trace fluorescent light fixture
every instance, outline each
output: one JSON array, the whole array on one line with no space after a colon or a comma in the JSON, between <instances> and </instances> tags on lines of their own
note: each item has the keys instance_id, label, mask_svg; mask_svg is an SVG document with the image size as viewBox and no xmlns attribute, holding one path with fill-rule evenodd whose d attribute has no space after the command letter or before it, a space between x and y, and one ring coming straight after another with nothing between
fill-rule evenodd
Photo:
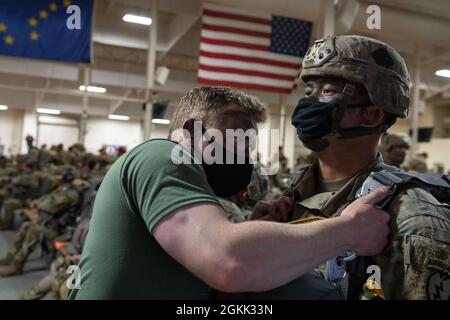
<instances>
[{"instance_id":1,"label":"fluorescent light fixture","mask_svg":"<svg viewBox=\"0 0 450 320\"><path fill-rule=\"evenodd\" d=\"M157 124L170 124L170 120L166 119L152 119L152 123Z\"/></svg>"},{"instance_id":2,"label":"fluorescent light fixture","mask_svg":"<svg viewBox=\"0 0 450 320\"><path fill-rule=\"evenodd\" d=\"M436 70L435 75L443 77L447 77L450 78L450 70L448 69L442 69L437 71Z\"/></svg>"},{"instance_id":3,"label":"fluorescent light fixture","mask_svg":"<svg viewBox=\"0 0 450 320\"><path fill-rule=\"evenodd\" d=\"M106 88L94 86L87 86L87 89L85 85L80 85L79 90L84 91L92 92L97 93L105 93L107 91Z\"/></svg>"},{"instance_id":4,"label":"fluorescent light fixture","mask_svg":"<svg viewBox=\"0 0 450 320\"><path fill-rule=\"evenodd\" d=\"M0 105L0 110L3 111L8 110L8 106L4 105Z\"/></svg>"},{"instance_id":5,"label":"fluorescent light fixture","mask_svg":"<svg viewBox=\"0 0 450 320\"><path fill-rule=\"evenodd\" d=\"M125 14L122 19L127 22L145 25L149 26L152 22L152 19L149 17L133 15L134 14Z\"/></svg>"},{"instance_id":6,"label":"fluorescent light fixture","mask_svg":"<svg viewBox=\"0 0 450 320\"><path fill-rule=\"evenodd\" d=\"M61 111L56 109L44 108L37 108L37 112L39 113L50 114L57 115L61 114Z\"/></svg>"},{"instance_id":7,"label":"fluorescent light fixture","mask_svg":"<svg viewBox=\"0 0 450 320\"><path fill-rule=\"evenodd\" d=\"M117 115L112 114L108 115L108 118L112 120L116 120L127 121L131 118L129 116L121 115Z\"/></svg>"}]
</instances>

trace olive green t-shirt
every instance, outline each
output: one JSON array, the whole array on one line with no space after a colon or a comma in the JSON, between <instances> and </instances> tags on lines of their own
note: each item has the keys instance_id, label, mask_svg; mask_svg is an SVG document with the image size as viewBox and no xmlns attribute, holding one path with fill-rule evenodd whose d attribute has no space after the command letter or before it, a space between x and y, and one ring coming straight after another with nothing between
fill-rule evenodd
<instances>
[{"instance_id":1,"label":"olive green t-shirt","mask_svg":"<svg viewBox=\"0 0 450 320\"><path fill-rule=\"evenodd\" d=\"M176 210L191 204L205 202L219 204L206 180L206 176L200 164L177 164L172 161L171 154L175 146L181 147L172 141L164 139L156 139L145 142L124 155L115 162L106 175L96 196L91 223L80 263L81 289L69 291L69 299L207 299L209 295L208 286L173 259L162 249L152 235L155 225L165 217ZM192 160L191 154L184 148L188 158Z\"/></svg>"}]
</instances>

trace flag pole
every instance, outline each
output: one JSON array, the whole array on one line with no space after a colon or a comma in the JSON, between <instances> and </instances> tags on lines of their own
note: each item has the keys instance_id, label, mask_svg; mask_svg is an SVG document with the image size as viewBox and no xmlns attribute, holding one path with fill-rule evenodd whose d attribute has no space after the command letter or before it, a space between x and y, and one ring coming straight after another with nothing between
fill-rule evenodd
<instances>
[{"instance_id":1,"label":"flag pole","mask_svg":"<svg viewBox=\"0 0 450 320\"><path fill-rule=\"evenodd\" d=\"M86 130L88 115L88 93L87 88L89 84L90 80L90 70L89 66L85 65L82 70L83 70L83 84L85 87L82 100L82 111L79 123L78 142L79 143L84 145L85 142Z\"/></svg>"},{"instance_id":2,"label":"flag pole","mask_svg":"<svg viewBox=\"0 0 450 320\"><path fill-rule=\"evenodd\" d=\"M285 108L287 99L287 95L285 94L279 94L280 115L280 135L281 139L280 143L284 148L285 140L285 131L286 133L285 126Z\"/></svg>"},{"instance_id":3,"label":"flag pole","mask_svg":"<svg viewBox=\"0 0 450 320\"><path fill-rule=\"evenodd\" d=\"M146 81L147 79L146 88L146 101L144 115L144 124L143 141L150 139L151 134L151 130L153 107L154 82L156 59L157 32L158 24L158 0L153 0L151 10L152 18L153 22L149 30L148 37L147 66Z\"/></svg>"}]
</instances>

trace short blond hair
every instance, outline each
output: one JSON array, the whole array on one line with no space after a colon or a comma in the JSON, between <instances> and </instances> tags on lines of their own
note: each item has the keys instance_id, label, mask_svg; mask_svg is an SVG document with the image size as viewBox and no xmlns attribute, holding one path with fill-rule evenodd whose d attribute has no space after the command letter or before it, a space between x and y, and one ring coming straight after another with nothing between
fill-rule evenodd
<instances>
[{"instance_id":1,"label":"short blond hair","mask_svg":"<svg viewBox=\"0 0 450 320\"><path fill-rule=\"evenodd\" d=\"M169 136L175 130L182 127L185 121L189 119L201 120L210 123L218 123L215 118L218 110L225 107L236 107L250 115L252 119L257 123L264 122L267 116L265 104L255 97L232 88L224 87L210 87L206 86L193 88L182 97L174 113L171 125L169 131Z\"/></svg>"}]
</instances>

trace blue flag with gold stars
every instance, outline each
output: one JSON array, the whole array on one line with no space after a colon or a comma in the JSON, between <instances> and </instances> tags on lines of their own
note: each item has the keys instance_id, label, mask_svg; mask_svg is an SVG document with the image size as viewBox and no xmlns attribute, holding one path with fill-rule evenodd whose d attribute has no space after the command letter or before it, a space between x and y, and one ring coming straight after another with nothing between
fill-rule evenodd
<instances>
[{"instance_id":1,"label":"blue flag with gold stars","mask_svg":"<svg viewBox=\"0 0 450 320\"><path fill-rule=\"evenodd\" d=\"M86 63L91 62L91 45L93 6L93 0L0 0L0 55L7 55L69 62Z\"/></svg>"}]
</instances>

